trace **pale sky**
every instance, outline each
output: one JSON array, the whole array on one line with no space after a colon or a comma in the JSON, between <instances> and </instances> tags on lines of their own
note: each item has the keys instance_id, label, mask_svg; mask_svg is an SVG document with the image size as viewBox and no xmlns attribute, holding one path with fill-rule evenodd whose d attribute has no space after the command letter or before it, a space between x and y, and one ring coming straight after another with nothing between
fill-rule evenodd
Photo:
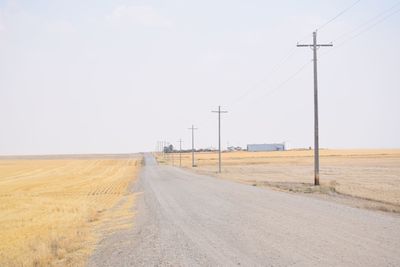
<instances>
[{"instance_id":1,"label":"pale sky","mask_svg":"<svg viewBox=\"0 0 400 267\"><path fill-rule=\"evenodd\" d=\"M350 0L322 1L227 1L115 1L75 0L0 1L0 154L122 153L154 150L157 140L165 140L177 145L179 138L183 138L185 148L189 148L191 135L188 129L192 124L199 128L196 133L196 147L217 147L217 115L210 112L220 105L230 113L223 115L222 126L223 145L244 146L249 143L287 142L290 147L307 147L313 145L313 80L312 63L293 77L301 67L312 59L312 51L308 48L296 48L296 42L312 43L312 32L355 2ZM320 146L327 148L400 148L400 3L390 0L362 0L342 15L318 31L318 42L323 43L333 42L334 48L320 48L319 53Z\"/></svg>"}]
</instances>

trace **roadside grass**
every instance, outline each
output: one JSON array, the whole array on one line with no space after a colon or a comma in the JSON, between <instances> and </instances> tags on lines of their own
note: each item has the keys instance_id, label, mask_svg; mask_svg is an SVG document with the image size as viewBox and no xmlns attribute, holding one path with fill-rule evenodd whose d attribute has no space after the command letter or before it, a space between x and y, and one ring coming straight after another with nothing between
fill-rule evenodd
<instances>
[{"instance_id":1,"label":"roadside grass","mask_svg":"<svg viewBox=\"0 0 400 267\"><path fill-rule=\"evenodd\" d=\"M83 266L98 241L103 235L120 227L126 227L131 221L133 214L130 208L135 199L134 195L127 193L127 187L134 180L140 167L140 161L137 157L133 159L80 159L46 160L0 160L0 266Z\"/></svg>"},{"instance_id":2,"label":"roadside grass","mask_svg":"<svg viewBox=\"0 0 400 267\"><path fill-rule=\"evenodd\" d=\"M197 168L191 168L191 153L182 153L182 166L201 174L212 175L220 178L233 180L255 186L264 186L279 190L298 193L330 195L334 196L341 195L371 201L364 205L374 209L400 212L400 149L375 149L339 150L321 149L320 154L320 178L321 186L317 187L313 186L313 150L297 150L266 152L228 152L222 153L222 174L217 173L217 167L218 153L196 153L195 157ZM165 156L156 155L167 164L171 164L173 155L176 163L179 154Z\"/></svg>"}]
</instances>

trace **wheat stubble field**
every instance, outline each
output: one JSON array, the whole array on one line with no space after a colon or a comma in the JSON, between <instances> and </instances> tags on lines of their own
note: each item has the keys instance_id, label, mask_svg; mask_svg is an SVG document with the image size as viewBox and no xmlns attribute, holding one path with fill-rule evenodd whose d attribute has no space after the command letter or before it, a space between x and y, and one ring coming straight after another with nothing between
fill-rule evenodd
<instances>
[{"instance_id":1,"label":"wheat stubble field","mask_svg":"<svg viewBox=\"0 0 400 267\"><path fill-rule=\"evenodd\" d=\"M135 180L141 161L139 157L121 158L111 158L76 159L0 159L0 266L82 266L100 238L117 229L127 227L133 214L130 208L134 201L135 195L127 193L127 188L130 183Z\"/></svg>"},{"instance_id":2,"label":"wheat stubble field","mask_svg":"<svg viewBox=\"0 0 400 267\"><path fill-rule=\"evenodd\" d=\"M365 200L371 200L381 204L374 207L384 210L400 211L400 149L382 150L360 150L333 150L325 149L320 151L320 162L321 186L316 193L339 193L344 196L350 196ZM216 173L218 157L217 153L195 153L197 167L193 169L200 173L212 175L258 186L266 186L287 191L309 193L315 190L312 185L313 179L313 150L290 150L288 151L260 152L227 152L222 154L223 164L221 175ZM184 168L191 168L191 153L183 153L182 158L182 164ZM160 155L157 156L160 161L172 164L172 155L168 155L165 159ZM179 164L179 156L176 152L174 156L174 165Z\"/></svg>"}]
</instances>

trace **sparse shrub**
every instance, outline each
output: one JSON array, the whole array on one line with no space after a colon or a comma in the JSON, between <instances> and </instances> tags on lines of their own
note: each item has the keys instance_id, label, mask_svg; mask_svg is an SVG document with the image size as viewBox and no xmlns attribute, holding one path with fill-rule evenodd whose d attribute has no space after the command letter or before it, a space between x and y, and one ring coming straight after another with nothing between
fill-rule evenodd
<instances>
[{"instance_id":1,"label":"sparse shrub","mask_svg":"<svg viewBox=\"0 0 400 267\"><path fill-rule=\"evenodd\" d=\"M336 180L333 180L329 182L329 188L331 192L337 192L336 189L338 185L338 184Z\"/></svg>"}]
</instances>

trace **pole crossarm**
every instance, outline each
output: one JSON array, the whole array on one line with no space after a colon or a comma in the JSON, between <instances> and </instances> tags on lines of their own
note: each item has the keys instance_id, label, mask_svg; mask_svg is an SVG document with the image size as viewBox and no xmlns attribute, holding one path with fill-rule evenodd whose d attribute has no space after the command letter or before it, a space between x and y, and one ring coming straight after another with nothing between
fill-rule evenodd
<instances>
[{"instance_id":1,"label":"pole crossarm","mask_svg":"<svg viewBox=\"0 0 400 267\"><path fill-rule=\"evenodd\" d=\"M331 47L334 45L331 43L329 44L319 44L315 45L317 47ZM297 44L297 47L314 47L314 45L313 44Z\"/></svg>"},{"instance_id":2,"label":"pole crossarm","mask_svg":"<svg viewBox=\"0 0 400 267\"><path fill-rule=\"evenodd\" d=\"M192 125L192 127L187 129L191 130L194 131L194 130L198 130L198 128L194 128Z\"/></svg>"}]
</instances>

